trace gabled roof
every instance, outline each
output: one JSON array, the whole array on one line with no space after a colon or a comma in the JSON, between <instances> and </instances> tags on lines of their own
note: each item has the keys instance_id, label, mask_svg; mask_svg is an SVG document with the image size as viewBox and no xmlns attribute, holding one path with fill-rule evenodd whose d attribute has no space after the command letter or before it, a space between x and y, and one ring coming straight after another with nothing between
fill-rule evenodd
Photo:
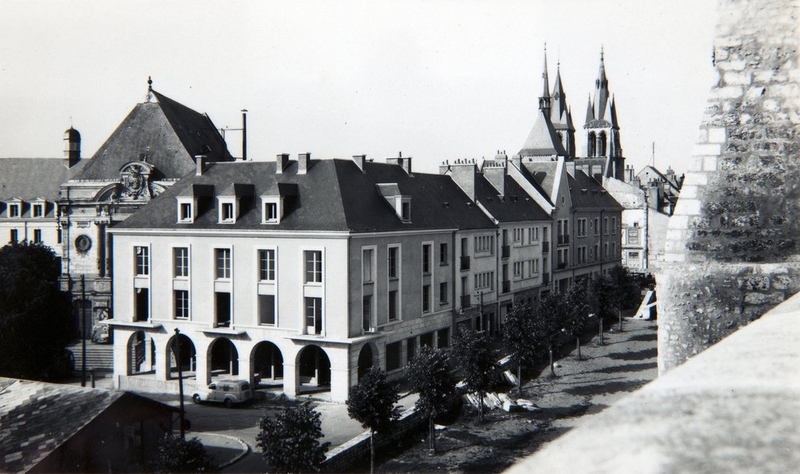
<instances>
[{"instance_id":1,"label":"gabled roof","mask_svg":"<svg viewBox=\"0 0 800 474\"><path fill-rule=\"evenodd\" d=\"M532 129L525 143L518 154L521 156L551 156L555 155L562 156L566 156L567 154L553 125L545 115L543 111L540 111Z\"/></svg>"},{"instance_id":2,"label":"gabled roof","mask_svg":"<svg viewBox=\"0 0 800 474\"><path fill-rule=\"evenodd\" d=\"M593 208L601 208L607 210L623 210L623 206L596 180L585 173L581 170L576 170L574 175L567 174L570 193L573 207L580 209Z\"/></svg>"},{"instance_id":3,"label":"gabled roof","mask_svg":"<svg viewBox=\"0 0 800 474\"><path fill-rule=\"evenodd\" d=\"M505 196L500 196L496 188L481 174L476 179L476 199L492 216L500 222L508 222L550 220L550 215L540 207L517 182L506 175L505 180Z\"/></svg>"},{"instance_id":4,"label":"gabled roof","mask_svg":"<svg viewBox=\"0 0 800 474\"><path fill-rule=\"evenodd\" d=\"M306 174L297 174L297 161L291 161L281 174L275 174L276 162L210 163L200 176L192 172L150 202L146 207L119 224L114 228L159 229L227 229L260 230L368 232L493 227L492 222L475 206L468 206L469 199L448 176L415 172L411 177L399 165L366 162L362 171L352 160L313 160ZM279 223L266 226L262 223L261 209L256 199L243 203L235 224L220 225L212 203L201 209L192 223L177 223L176 196L185 196L188 189L203 185L213 188L216 194L235 183L253 185L255 196L285 195L284 211ZM410 223L404 223L387 203L376 185L390 185L403 195L411 197Z\"/></svg>"},{"instance_id":5,"label":"gabled roof","mask_svg":"<svg viewBox=\"0 0 800 474\"><path fill-rule=\"evenodd\" d=\"M159 406L166 410L173 411L177 409L125 392L93 389L34 381L13 379L0 377L0 451L0 472L17 472L29 470L50 454L112 405L123 399L133 399Z\"/></svg>"},{"instance_id":6,"label":"gabled roof","mask_svg":"<svg viewBox=\"0 0 800 474\"><path fill-rule=\"evenodd\" d=\"M184 176L195 167L194 160L195 155L206 155L206 162L221 162L233 160L219 132L207 115L199 113L155 91L151 91L156 100L137 104L129 114L74 178L86 180L118 179L120 170L126 163L133 161L145 161L154 165L158 173L154 179L175 178Z\"/></svg>"},{"instance_id":7,"label":"gabled roof","mask_svg":"<svg viewBox=\"0 0 800 474\"><path fill-rule=\"evenodd\" d=\"M60 185L65 182L82 168L84 162L80 162L72 168L67 168L66 160L62 158L0 158L0 201L6 201L17 196L25 201L32 201L41 198L54 202L59 199Z\"/></svg>"}]
</instances>

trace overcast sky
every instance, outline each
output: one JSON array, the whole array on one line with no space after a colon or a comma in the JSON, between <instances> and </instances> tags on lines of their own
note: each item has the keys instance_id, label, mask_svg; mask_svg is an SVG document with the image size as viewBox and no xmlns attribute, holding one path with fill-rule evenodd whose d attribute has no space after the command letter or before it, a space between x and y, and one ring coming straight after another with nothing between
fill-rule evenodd
<instances>
[{"instance_id":1,"label":"overcast sky","mask_svg":"<svg viewBox=\"0 0 800 474\"><path fill-rule=\"evenodd\" d=\"M211 117L217 127L241 127L241 109L248 109L248 158L269 161L278 153L310 152L317 158L346 158L359 153L378 159L402 154L414 157L413 168L433 172L442 160L490 157L499 149L514 155L521 148L533 124L542 87L543 48L546 42L551 86L559 60L564 87L577 130L578 152L586 152L582 131L589 94L593 93L602 46L610 89L616 98L624 154L637 171L650 162L655 141L655 165L664 170L669 164L679 173L686 171L713 76L711 60L716 0L440 1L369 2L165 1L55 1L1 0L0 15L0 157L62 157L62 132L72 125L82 133L84 157L90 157L137 103L145 99L148 75L157 91ZM241 155L241 135L229 131L228 140L233 155Z\"/></svg>"}]
</instances>

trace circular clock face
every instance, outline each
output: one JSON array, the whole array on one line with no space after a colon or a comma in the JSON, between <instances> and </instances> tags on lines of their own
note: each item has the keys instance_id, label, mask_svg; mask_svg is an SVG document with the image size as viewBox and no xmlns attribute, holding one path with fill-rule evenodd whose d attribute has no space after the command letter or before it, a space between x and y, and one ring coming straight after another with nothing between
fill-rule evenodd
<instances>
[{"instance_id":1,"label":"circular clock face","mask_svg":"<svg viewBox=\"0 0 800 474\"><path fill-rule=\"evenodd\" d=\"M91 248L92 244L91 238L85 235L79 235L75 240L75 245L78 251L83 252L87 252Z\"/></svg>"}]
</instances>

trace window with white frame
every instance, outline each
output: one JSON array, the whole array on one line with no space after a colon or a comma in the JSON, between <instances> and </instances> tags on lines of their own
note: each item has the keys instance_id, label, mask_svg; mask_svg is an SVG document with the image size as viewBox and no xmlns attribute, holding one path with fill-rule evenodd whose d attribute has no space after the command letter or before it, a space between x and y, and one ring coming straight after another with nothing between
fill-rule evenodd
<instances>
[{"instance_id":1,"label":"window with white frame","mask_svg":"<svg viewBox=\"0 0 800 474\"><path fill-rule=\"evenodd\" d=\"M235 207L234 202L226 201L220 201L219 218L219 223L231 223L235 222Z\"/></svg>"},{"instance_id":2,"label":"window with white frame","mask_svg":"<svg viewBox=\"0 0 800 474\"><path fill-rule=\"evenodd\" d=\"M215 251L215 275L216 279L231 279L231 274L232 263L231 254L231 248L217 248Z\"/></svg>"},{"instance_id":3,"label":"window with white frame","mask_svg":"<svg viewBox=\"0 0 800 474\"><path fill-rule=\"evenodd\" d=\"M399 247L388 247L388 277L391 279L398 278L399 272Z\"/></svg>"},{"instance_id":4,"label":"window with white frame","mask_svg":"<svg viewBox=\"0 0 800 474\"><path fill-rule=\"evenodd\" d=\"M422 286L422 312L427 313L431 311L431 285L426 284Z\"/></svg>"},{"instance_id":5,"label":"window with white frame","mask_svg":"<svg viewBox=\"0 0 800 474\"><path fill-rule=\"evenodd\" d=\"M371 248L365 248L362 252L362 283L372 283L374 280L374 265L375 261L374 256L375 251Z\"/></svg>"},{"instance_id":6,"label":"window with white frame","mask_svg":"<svg viewBox=\"0 0 800 474\"><path fill-rule=\"evenodd\" d=\"M449 263L448 244L446 243L440 243L440 261L439 259L440 265L448 265Z\"/></svg>"},{"instance_id":7,"label":"window with white frame","mask_svg":"<svg viewBox=\"0 0 800 474\"><path fill-rule=\"evenodd\" d=\"M530 227L529 230L529 244L532 244L539 241L539 228L537 227Z\"/></svg>"},{"instance_id":8,"label":"window with white frame","mask_svg":"<svg viewBox=\"0 0 800 474\"><path fill-rule=\"evenodd\" d=\"M262 249L258 251L259 265L259 281L275 281L276 277L276 249Z\"/></svg>"},{"instance_id":9,"label":"window with white frame","mask_svg":"<svg viewBox=\"0 0 800 474\"><path fill-rule=\"evenodd\" d=\"M520 245L523 241L524 229L522 228L514 228L513 231L513 239L514 243Z\"/></svg>"},{"instance_id":10,"label":"window with white frame","mask_svg":"<svg viewBox=\"0 0 800 474\"><path fill-rule=\"evenodd\" d=\"M189 296L189 292L186 290L174 290L174 317L177 319L188 319L190 315L189 305L190 303Z\"/></svg>"},{"instance_id":11,"label":"window with white frame","mask_svg":"<svg viewBox=\"0 0 800 474\"><path fill-rule=\"evenodd\" d=\"M322 283L322 251L316 250L311 251L304 251L305 271L305 283Z\"/></svg>"},{"instance_id":12,"label":"window with white frame","mask_svg":"<svg viewBox=\"0 0 800 474\"><path fill-rule=\"evenodd\" d=\"M519 279L521 279L523 274L523 270L524 264L523 262L514 262L513 267L513 272L514 278Z\"/></svg>"},{"instance_id":13,"label":"window with white frame","mask_svg":"<svg viewBox=\"0 0 800 474\"><path fill-rule=\"evenodd\" d=\"M322 327L323 323L322 318L322 299L315 297L305 297L305 314L307 333L312 334L322 334Z\"/></svg>"},{"instance_id":14,"label":"window with white frame","mask_svg":"<svg viewBox=\"0 0 800 474\"><path fill-rule=\"evenodd\" d=\"M187 278L189 275L189 249L186 247L173 247L174 275L175 278Z\"/></svg>"},{"instance_id":15,"label":"window with white frame","mask_svg":"<svg viewBox=\"0 0 800 474\"><path fill-rule=\"evenodd\" d=\"M276 325L275 295L259 294L258 297L259 325Z\"/></svg>"},{"instance_id":16,"label":"window with white frame","mask_svg":"<svg viewBox=\"0 0 800 474\"><path fill-rule=\"evenodd\" d=\"M430 274L431 272L432 244L422 244L422 274Z\"/></svg>"},{"instance_id":17,"label":"window with white frame","mask_svg":"<svg viewBox=\"0 0 800 474\"><path fill-rule=\"evenodd\" d=\"M144 276L149 275L150 262L149 261L149 248L145 246L134 246L135 266L135 275L140 276Z\"/></svg>"},{"instance_id":18,"label":"window with white frame","mask_svg":"<svg viewBox=\"0 0 800 474\"><path fill-rule=\"evenodd\" d=\"M34 243L42 243L42 230L40 229L34 229L33 232L33 239Z\"/></svg>"},{"instance_id":19,"label":"window with white frame","mask_svg":"<svg viewBox=\"0 0 800 474\"><path fill-rule=\"evenodd\" d=\"M194 204L193 200L180 199L178 202L178 223L192 223L194 219Z\"/></svg>"},{"instance_id":20,"label":"window with white frame","mask_svg":"<svg viewBox=\"0 0 800 474\"><path fill-rule=\"evenodd\" d=\"M44 215L44 204L42 203L36 203L32 205L32 217L37 218L42 218Z\"/></svg>"},{"instance_id":21,"label":"window with white frame","mask_svg":"<svg viewBox=\"0 0 800 474\"><path fill-rule=\"evenodd\" d=\"M399 302L398 300L399 296L398 291L394 290L390 290L388 294L388 320L393 321L397 320L399 316Z\"/></svg>"},{"instance_id":22,"label":"window with white frame","mask_svg":"<svg viewBox=\"0 0 800 474\"><path fill-rule=\"evenodd\" d=\"M19 233L17 229L10 229L10 234L9 241L13 243L14 243L18 242L19 238Z\"/></svg>"},{"instance_id":23,"label":"window with white frame","mask_svg":"<svg viewBox=\"0 0 800 474\"><path fill-rule=\"evenodd\" d=\"M281 202L279 199L275 198L268 199L262 198L262 223L270 223L275 224L280 222L281 214Z\"/></svg>"},{"instance_id":24,"label":"window with white frame","mask_svg":"<svg viewBox=\"0 0 800 474\"><path fill-rule=\"evenodd\" d=\"M8 205L8 217L13 218L17 218L21 216L21 204L19 203L13 203Z\"/></svg>"}]
</instances>

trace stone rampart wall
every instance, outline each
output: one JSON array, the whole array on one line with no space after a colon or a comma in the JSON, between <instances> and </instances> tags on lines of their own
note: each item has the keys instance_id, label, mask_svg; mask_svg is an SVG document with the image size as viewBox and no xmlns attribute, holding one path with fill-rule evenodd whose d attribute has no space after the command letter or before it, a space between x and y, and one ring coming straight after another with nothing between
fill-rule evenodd
<instances>
[{"instance_id":1,"label":"stone rampart wall","mask_svg":"<svg viewBox=\"0 0 800 474\"><path fill-rule=\"evenodd\" d=\"M798 51L800 44L800 3L796 0L719 0L717 29L712 59L718 79L710 92L694 155L693 167L688 171L674 215L670 220L666 246L665 262L657 272L659 301L659 369L663 373L761 315L800 289L800 139L800 69Z\"/></svg>"}]
</instances>

